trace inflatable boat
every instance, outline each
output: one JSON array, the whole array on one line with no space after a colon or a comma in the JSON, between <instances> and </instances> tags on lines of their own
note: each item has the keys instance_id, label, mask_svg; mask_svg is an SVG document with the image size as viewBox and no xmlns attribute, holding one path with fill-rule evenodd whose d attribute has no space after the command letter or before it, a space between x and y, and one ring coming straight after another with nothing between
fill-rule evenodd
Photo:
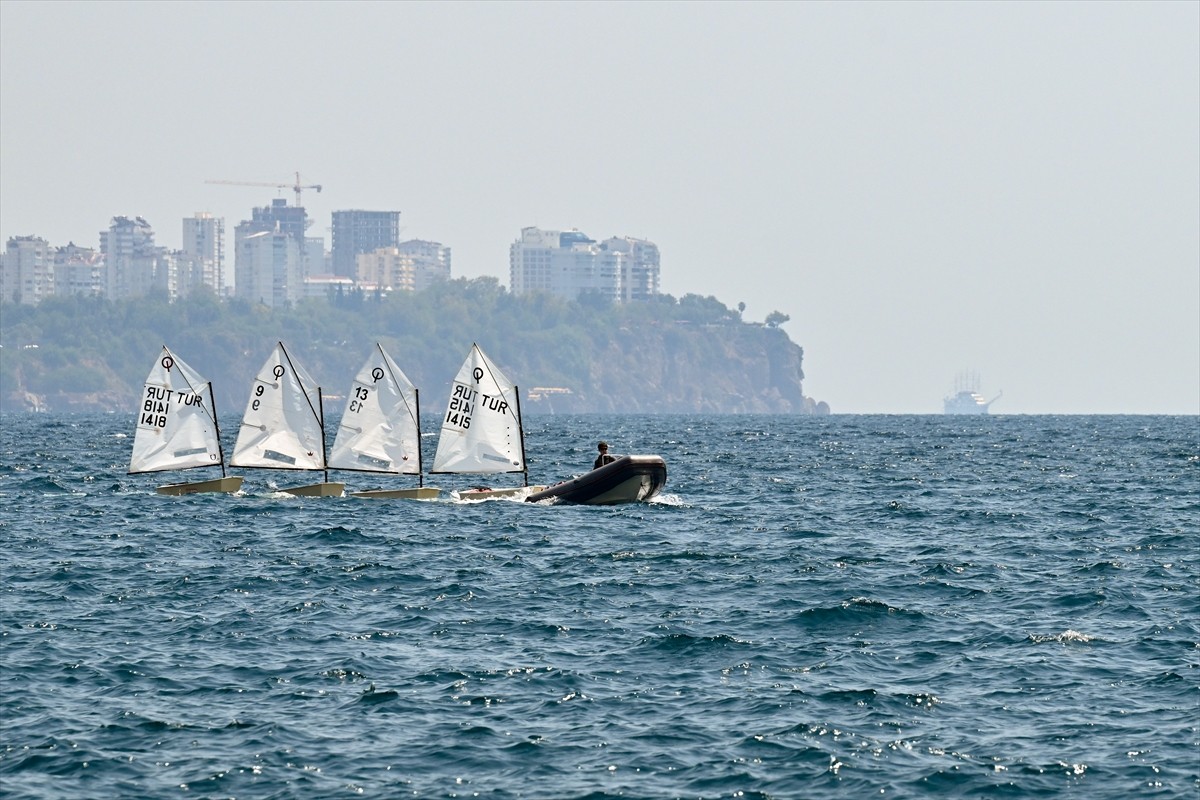
<instances>
[{"instance_id":1,"label":"inflatable boat","mask_svg":"<svg viewBox=\"0 0 1200 800\"><path fill-rule=\"evenodd\" d=\"M531 494L526 498L527 502L551 501L557 503L608 505L645 501L657 495L665 485L667 474L665 461L658 455L624 455L605 465L572 479L551 486Z\"/></svg>"}]
</instances>

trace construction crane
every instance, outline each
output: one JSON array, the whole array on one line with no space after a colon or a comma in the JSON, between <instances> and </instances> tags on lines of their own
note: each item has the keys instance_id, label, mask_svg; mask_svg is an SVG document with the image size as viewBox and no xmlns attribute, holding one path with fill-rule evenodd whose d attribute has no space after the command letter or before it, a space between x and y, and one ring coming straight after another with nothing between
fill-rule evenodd
<instances>
[{"instance_id":1,"label":"construction crane","mask_svg":"<svg viewBox=\"0 0 1200 800\"><path fill-rule=\"evenodd\" d=\"M295 174L295 182L291 184L285 184L265 182L253 182L222 180L206 180L205 183L210 184L216 184L266 187L280 189L292 189L295 193L296 198L295 203L296 206L301 206L302 189L312 189L319 193L322 189L322 186L318 184L310 185L301 185L300 179L300 175L297 171Z\"/></svg>"}]
</instances>

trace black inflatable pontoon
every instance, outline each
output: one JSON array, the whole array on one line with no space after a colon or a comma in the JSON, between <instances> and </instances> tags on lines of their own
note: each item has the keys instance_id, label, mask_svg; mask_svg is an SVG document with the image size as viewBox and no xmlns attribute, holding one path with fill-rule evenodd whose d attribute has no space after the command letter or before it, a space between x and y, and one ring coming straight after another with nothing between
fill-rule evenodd
<instances>
[{"instance_id":1,"label":"black inflatable pontoon","mask_svg":"<svg viewBox=\"0 0 1200 800\"><path fill-rule=\"evenodd\" d=\"M647 500L659 493L665 484L667 476L666 463L659 455L625 455L617 458L613 461L576 478L568 480L531 494L526 499L527 503L549 500L559 503L606 505L636 502Z\"/></svg>"}]
</instances>

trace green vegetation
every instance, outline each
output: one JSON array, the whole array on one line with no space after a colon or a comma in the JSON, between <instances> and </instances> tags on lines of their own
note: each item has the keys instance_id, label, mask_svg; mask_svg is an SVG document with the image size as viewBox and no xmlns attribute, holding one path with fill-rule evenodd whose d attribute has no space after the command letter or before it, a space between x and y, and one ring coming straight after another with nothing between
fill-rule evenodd
<instances>
[{"instance_id":1,"label":"green vegetation","mask_svg":"<svg viewBox=\"0 0 1200 800\"><path fill-rule=\"evenodd\" d=\"M163 295L118 302L82 297L51 298L36 306L0 305L0 401L5 412L39 405L51 410L100 409L122 412L133 407L153 359L164 343L213 382L219 410L233 413L243 407L250 380L274 342L280 339L337 402L374 342L382 343L422 392L423 408L436 409L471 343L476 342L524 389L562 386L572 393L554 395L552 401L531 399L529 411L772 411L803 414L814 405L801 395L801 351L777 325L787 317L773 311L771 327L741 322L742 308L731 310L713 297L664 295L651 302L616 306L590 295L572 303L549 295L513 296L493 278L449 281L420 293L397 292L386 297L350 292L280 310L201 293L171 304Z\"/></svg>"}]
</instances>

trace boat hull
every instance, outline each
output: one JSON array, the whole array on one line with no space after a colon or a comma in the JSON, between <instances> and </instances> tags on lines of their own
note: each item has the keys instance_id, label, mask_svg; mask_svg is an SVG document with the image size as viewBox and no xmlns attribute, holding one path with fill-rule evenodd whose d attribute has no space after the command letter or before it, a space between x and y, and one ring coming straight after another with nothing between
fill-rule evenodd
<instances>
[{"instance_id":1,"label":"boat hull","mask_svg":"<svg viewBox=\"0 0 1200 800\"><path fill-rule=\"evenodd\" d=\"M436 499L440 493L440 489L433 487L411 487L413 488L365 490L350 492L349 496L372 499L410 499L425 500Z\"/></svg>"},{"instance_id":2,"label":"boat hull","mask_svg":"<svg viewBox=\"0 0 1200 800\"><path fill-rule=\"evenodd\" d=\"M164 485L156 488L158 494L173 496L179 496L200 493L234 493L240 490L244 479L240 476L228 476L220 478L196 482Z\"/></svg>"},{"instance_id":3,"label":"boat hull","mask_svg":"<svg viewBox=\"0 0 1200 800\"><path fill-rule=\"evenodd\" d=\"M974 392L964 391L944 399L944 413L948 415L983 415L989 413L989 404L982 396Z\"/></svg>"},{"instance_id":4,"label":"boat hull","mask_svg":"<svg viewBox=\"0 0 1200 800\"><path fill-rule=\"evenodd\" d=\"M326 482L299 487L286 488L279 491L297 496L312 497L339 497L343 495L345 486L344 483L334 482Z\"/></svg>"},{"instance_id":5,"label":"boat hull","mask_svg":"<svg viewBox=\"0 0 1200 800\"><path fill-rule=\"evenodd\" d=\"M667 473L665 461L657 455L626 455L576 478L551 486L526 498L528 502L551 501L555 503L566 503L592 505L611 505L646 501L658 494L666 483Z\"/></svg>"},{"instance_id":6,"label":"boat hull","mask_svg":"<svg viewBox=\"0 0 1200 800\"><path fill-rule=\"evenodd\" d=\"M497 488L479 488L456 491L452 493L457 500L464 501L471 501L518 497L546 489L546 486L521 486L519 487Z\"/></svg>"}]
</instances>

